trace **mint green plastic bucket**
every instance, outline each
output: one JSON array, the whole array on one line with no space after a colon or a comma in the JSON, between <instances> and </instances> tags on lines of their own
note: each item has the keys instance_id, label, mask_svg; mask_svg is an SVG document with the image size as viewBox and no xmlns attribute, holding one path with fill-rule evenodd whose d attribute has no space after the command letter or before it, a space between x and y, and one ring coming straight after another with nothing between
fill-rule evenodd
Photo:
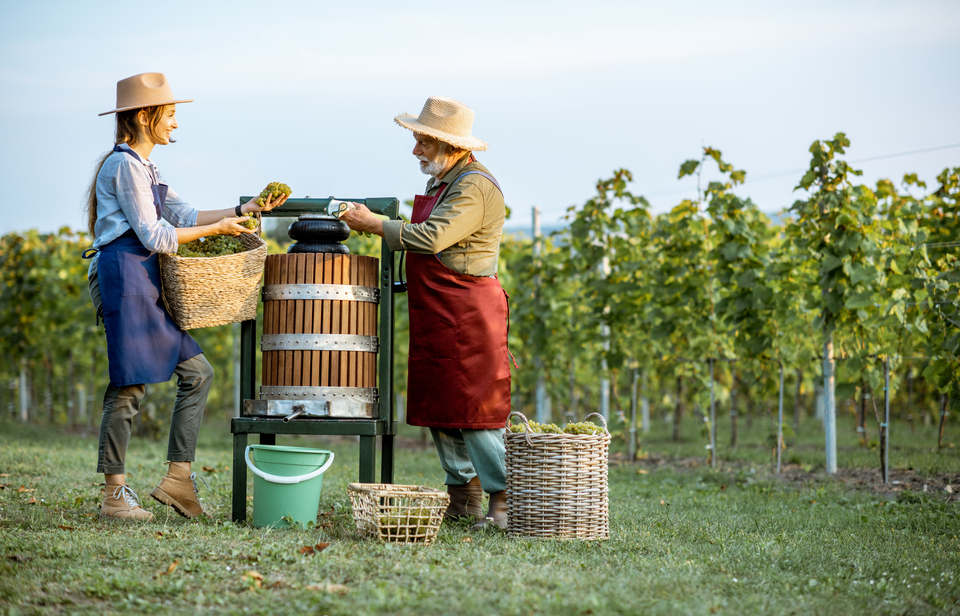
<instances>
[{"instance_id":1,"label":"mint green plastic bucket","mask_svg":"<svg viewBox=\"0 0 960 616\"><path fill-rule=\"evenodd\" d=\"M292 526L282 518L288 516L294 523L298 522L306 528L307 522L316 522L322 486L322 474L333 464L334 456L332 451L305 448L265 445L248 445L244 455L247 466L254 475L253 504L253 524L257 527L271 527L278 528Z\"/></svg>"}]
</instances>

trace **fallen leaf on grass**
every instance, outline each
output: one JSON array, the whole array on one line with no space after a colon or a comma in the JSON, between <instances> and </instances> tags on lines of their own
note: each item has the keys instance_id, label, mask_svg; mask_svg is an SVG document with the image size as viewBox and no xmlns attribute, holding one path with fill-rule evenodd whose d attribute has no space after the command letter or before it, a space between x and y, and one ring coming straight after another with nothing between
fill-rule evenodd
<instances>
[{"instance_id":1,"label":"fallen leaf on grass","mask_svg":"<svg viewBox=\"0 0 960 616\"><path fill-rule=\"evenodd\" d=\"M76 529L76 527L68 525L57 525L57 528L62 529L60 530L72 531Z\"/></svg>"},{"instance_id":2,"label":"fallen leaf on grass","mask_svg":"<svg viewBox=\"0 0 960 616\"><path fill-rule=\"evenodd\" d=\"M31 497L26 503L27 504L35 504L38 502L36 498L35 497Z\"/></svg>"},{"instance_id":3,"label":"fallen leaf on grass","mask_svg":"<svg viewBox=\"0 0 960 616\"><path fill-rule=\"evenodd\" d=\"M0 473L0 478L10 477L9 476L11 475L8 473Z\"/></svg>"},{"instance_id":4,"label":"fallen leaf on grass","mask_svg":"<svg viewBox=\"0 0 960 616\"><path fill-rule=\"evenodd\" d=\"M215 473L218 472L218 469L208 466L203 466L202 469L203 471L211 473Z\"/></svg>"},{"instance_id":5,"label":"fallen leaf on grass","mask_svg":"<svg viewBox=\"0 0 960 616\"><path fill-rule=\"evenodd\" d=\"M472 538L470 537L463 537L461 540L462 543L472 543Z\"/></svg>"},{"instance_id":6,"label":"fallen leaf on grass","mask_svg":"<svg viewBox=\"0 0 960 616\"><path fill-rule=\"evenodd\" d=\"M0 484L0 490L4 490L6 489L6 485L2 484Z\"/></svg>"},{"instance_id":7,"label":"fallen leaf on grass","mask_svg":"<svg viewBox=\"0 0 960 616\"><path fill-rule=\"evenodd\" d=\"M18 554L13 554L6 557L7 559L12 560L16 562L26 562L32 560L31 557Z\"/></svg>"},{"instance_id":8,"label":"fallen leaf on grass","mask_svg":"<svg viewBox=\"0 0 960 616\"><path fill-rule=\"evenodd\" d=\"M313 546L305 546L300 548L299 553L306 555L313 555L322 551L329 547L329 543L320 542Z\"/></svg>"},{"instance_id":9,"label":"fallen leaf on grass","mask_svg":"<svg viewBox=\"0 0 960 616\"><path fill-rule=\"evenodd\" d=\"M253 496L247 496L246 499L247 501L251 501L253 500Z\"/></svg>"},{"instance_id":10,"label":"fallen leaf on grass","mask_svg":"<svg viewBox=\"0 0 960 616\"><path fill-rule=\"evenodd\" d=\"M639 469L638 471L637 469L637 474L640 474L645 475L649 474L649 471L645 469Z\"/></svg>"},{"instance_id":11,"label":"fallen leaf on grass","mask_svg":"<svg viewBox=\"0 0 960 616\"><path fill-rule=\"evenodd\" d=\"M947 485L944 490L946 493L951 494L954 492L954 491L951 485Z\"/></svg>"},{"instance_id":12,"label":"fallen leaf on grass","mask_svg":"<svg viewBox=\"0 0 960 616\"><path fill-rule=\"evenodd\" d=\"M251 583L250 588L262 588L263 575L256 571L252 570L245 573L242 577L243 580L249 583Z\"/></svg>"},{"instance_id":13,"label":"fallen leaf on grass","mask_svg":"<svg viewBox=\"0 0 960 616\"><path fill-rule=\"evenodd\" d=\"M339 584L311 584L304 587L305 590L311 590L332 593L344 594L349 591L349 587Z\"/></svg>"},{"instance_id":14,"label":"fallen leaf on grass","mask_svg":"<svg viewBox=\"0 0 960 616\"><path fill-rule=\"evenodd\" d=\"M159 539L163 537L165 533L158 531L155 533L155 536Z\"/></svg>"},{"instance_id":15,"label":"fallen leaf on grass","mask_svg":"<svg viewBox=\"0 0 960 616\"><path fill-rule=\"evenodd\" d=\"M165 571L160 572L157 576L158 578L165 575L168 575L174 572L178 566L179 562L178 560L174 560L168 567Z\"/></svg>"},{"instance_id":16,"label":"fallen leaf on grass","mask_svg":"<svg viewBox=\"0 0 960 616\"><path fill-rule=\"evenodd\" d=\"M37 491L34 489L26 489L23 484L15 491L23 493L24 492L29 493Z\"/></svg>"},{"instance_id":17,"label":"fallen leaf on grass","mask_svg":"<svg viewBox=\"0 0 960 616\"><path fill-rule=\"evenodd\" d=\"M726 489L727 485L723 484L720 486L720 490L722 491Z\"/></svg>"}]
</instances>

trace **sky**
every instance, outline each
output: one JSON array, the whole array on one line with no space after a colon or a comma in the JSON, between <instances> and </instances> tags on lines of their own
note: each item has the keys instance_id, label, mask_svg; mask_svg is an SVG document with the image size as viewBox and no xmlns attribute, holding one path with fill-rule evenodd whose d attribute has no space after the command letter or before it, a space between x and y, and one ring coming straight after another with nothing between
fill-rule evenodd
<instances>
[{"instance_id":1,"label":"sky","mask_svg":"<svg viewBox=\"0 0 960 616\"><path fill-rule=\"evenodd\" d=\"M528 228L532 206L541 208L544 227L561 224L567 208L590 199L597 181L624 167L633 173L632 192L647 196L658 213L696 194L696 179L677 180L678 166L711 145L748 177L738 192L773 214L804 195L793 190L809 162L809 144L843 130L852 142L847 158L853 161L934 148L938 150L859 162L865 184L915 171L932 186L943 167L959 165L960 146L960 36L960 1L659 2L595 0L589 2L494 0L479 3L170 1L159 3L0 0L0 185L9 204L0 220L0 234L31 229L83 228L81 209L97 158L113 145L114 117L96 115L115 108L116 81L141 72L165 72L176 96L196 102L178 105L176 143L155 148L151 156L169 185L198 209L222 209L278 180L292 186L294 197L414 197L426 184L412 155L413 135L391 121L400 113L418 114L427 96L449 96L475 110L473 134L491 145L477 157L499 181L513 214L506 226Z\"/></svg>"}]
</instances>

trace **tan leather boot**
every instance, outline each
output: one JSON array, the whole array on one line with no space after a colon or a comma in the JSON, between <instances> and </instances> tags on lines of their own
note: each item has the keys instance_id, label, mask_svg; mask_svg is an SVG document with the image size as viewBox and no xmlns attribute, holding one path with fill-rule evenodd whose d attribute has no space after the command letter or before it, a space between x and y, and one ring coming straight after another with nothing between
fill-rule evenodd
<instances>
[{"instance_id":1,"label":"tan leather boot","mask_svg":"<svg viewBox=\"0 0 960 616\"><path fill-rule=\"evenodd\" d=\"M105 484L103 501L99 516L125 520L129 520L146 522L153 520L154 515L141 507L138 497L134 491L124 484Z\"/></svg>"},{"instance_id":2,"label":"tan leather boot","mask_svg":"<svg viewBox=\"0 0 960 616\"><path fill-rule=\"evenodd\" d=\"M168 473L151 493L151 497L164 504L170 506L182 516L186 518L194 518L204 513L198 498L197 478L196 473L192 473L186 468L178 466L173 463L168 463Z\"/></svg>"},{"instance_id":3,"label":"tan leather boot","mask_svg":"<svg viewBox=\"0 0 960 616\"><path fill-rule=\"evenodd\" d=\"M472 530L481 530L487 525L495 525L501 528L506 528L508 519L507 510L507 498L505 490L500 492L490 493L488 511L485 517L477 524L471 527Z\"/></svg>"},{"instance_id":4,"label":"tan leather boot","mask_svg":"<svg viewBox=\"0 0 960 616\"><path fill-rule=\"evenodd\" d=\"M444 515L445 519L455 521L470 517L479 520L482 514L482 504L483 492L479 478L475 476L467 484L459 485L448 485L447 490L450 496L450 501Z\"/></svg>"}]
</instances>

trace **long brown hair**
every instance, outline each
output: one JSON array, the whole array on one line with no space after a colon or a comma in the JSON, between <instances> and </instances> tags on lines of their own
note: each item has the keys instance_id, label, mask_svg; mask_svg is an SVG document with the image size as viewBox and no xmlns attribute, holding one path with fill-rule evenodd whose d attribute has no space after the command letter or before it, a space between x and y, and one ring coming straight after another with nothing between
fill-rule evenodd
<instances>
[{"instance_id":1,"label":"long brown hair","mask_svg":"<svg viewBox=\"0 0 960 616\"><path fill-rule=\"evenodd\" d=\"M157 128L165 107L161 105L118 112L116 118L115 145L126 143L133 148L138 144L140 135L139 112L146 113L147 124L151 133L158 137ZM112 149L102 155L96 164L91 184L88 190L84 210L87 220L87 227L91 237L95 237L95 225L97 221L97 205L96 186L98 177L103 165L112 152ZM171 138L170 143L175 142Z\"/></svg>"}]
</instances>

